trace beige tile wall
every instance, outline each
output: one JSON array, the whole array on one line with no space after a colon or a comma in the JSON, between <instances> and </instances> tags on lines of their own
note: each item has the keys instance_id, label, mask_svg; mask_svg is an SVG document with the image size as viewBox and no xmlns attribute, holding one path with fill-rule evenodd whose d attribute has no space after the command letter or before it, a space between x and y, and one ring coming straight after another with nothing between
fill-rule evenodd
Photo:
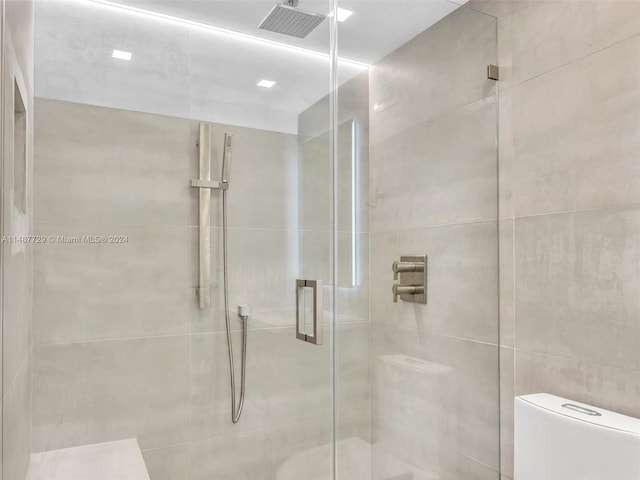
<instances>
[{"instance_id":1,"label":"beige tile wall","mask_svg":"<svg viewBox=\"0 0 640 480\"><path fill-rule=\"evenodd\" d=\"M220 171L220 140L225 131L233 131L235 136L229 207L230 298L234 331L239 329L233 305L250 302L254 309L249 321L247 399L241 423L232 426L229 416L228 370L223 316L220 198L215 192L212 204L213 262L213 310L204 312L196 309L197 257L197 197L188 184L196 175L196 122L56 101L37 99L36 233L44 236L125 235L129 242L118 245L45 244L35 250L34 387L34 452L137 436L153 480L200 478L235 478L245 450L230 450L219 463L209 461L220 454L217 445L242 443L241 435L254 434L253 471L272 470L285 458L270 447L271 437L293 422L306 437L309 447L329 442L330 410L329 349L305 345L295 339L293 289L298 263L296 138L291 135L219 125L214 127L214 172ZM366 343L351 353L367 358ZM237 367L240 359L240 336L235 333ZM347 337L367 329L345 328ZM353 371L351 381L366 377L366 373ZM354 382L356 392L367 387Z\"/></svg>"},{"instance_id":2,"label":"beige tile wall","mask_svg":"<svg viewBox=\"0 0 640 480\"><path fill-rule=\"evenodd\" d=\"M2 234L7 237L33 234L32 180L33 166L33 90L34 86L33 63L33 1L5 0L2 4L4 15L3 21L2 70L4 90L2 94L3 140L2 219ZM31 356L32 288L32 246L27 243L2 242L2 333L1 337L2 403L2 453L0 461L0 477L9 480L25 478L31 450L31 390L32 368ZM19 159L14 150L14 91L16 83L19 87L26 112L26 185L15 185L14 168ZM20 191L26 191L26 212L17 207L17 196Z\"/></svg>"},{"instance_id":3,"label":"beige tile wall","mask_svg":"<svg viewBox=\"0 0 640 480\"><path fill-rule=\"evenodd\" d=\"M505 479L513 477L513 396L544 391L640 418L640 232L640 129L640 3L633 1L517 1L471 1L471 7L499 17L500 101L500 259L502 470Z\"/></svg>"},{"instance_id":4,"label":"beige tile wall","mask_svg":"<svg viewBox=\"0 0 640 480\"><path fill-rule=\"evenodd\" d=\"M197 197L188 184L196 175L196 122L44 99L36 100L36 233L47 237L89 235L122 235L129 240L122 244L87 245L50 243L35 249L34 384L33 448L35 452L137 436L153 480L200 478L277 478L279 468L290 456L331 443L331 353L329 340L321 348L295 339L294 285L307 256L311 264L327 263L329 236L318 235L320 251L305 252L300 249L297 138L286 134L219 125L213 127L213 172L220 172L220 140L226 130L235 133L229 204L230 303L237 371L240 363L240 324L235 315L235 305L248 302L254 307L249 322L247 365L247 395L242 418L236 426L230 420L229 377L223 309L220 197L214 192L212 204L212 310L197 310L195 293L198 275ZM364 315L358 321L341 324L338 333L339 343L341 436L369 439L368 289L353 295L340 295L341 308ZM359 234L360 247L369 243L367 234ZM328 462L329 448L320 458Z\"/></svg>"},{"instance_id":5,"label":"beige tile wall","mask_svg":"<svg viewBox=\"0 0 640 480\"><path fill-rule=\"evenodd\" d=\"M372 67L371 72L371 156L370 179L371 263L372 479L431 478L494 480L499 478L498 230L497 85L486 77L486 66L497 61L497 24L494 17L462 7ZM428 305L392 302L392 263L402 255L428 254Z\"/></svg>"}]
</instances>

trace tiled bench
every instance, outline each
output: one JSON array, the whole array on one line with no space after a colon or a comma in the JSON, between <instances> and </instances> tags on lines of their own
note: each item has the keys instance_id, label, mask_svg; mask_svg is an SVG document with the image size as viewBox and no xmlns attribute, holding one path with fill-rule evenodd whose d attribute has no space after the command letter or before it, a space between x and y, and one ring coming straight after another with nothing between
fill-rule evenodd
<instances>
[{"instance_id":1,"label":"tiled bench","mask_svg":"<svg viewBox=\"0 0 640 480\"><path fill-rule=\"evenodd\" d=\"M32 456L27 480L150 480L137 439L124 440L69 448L34 454Z\"/></svg>"}]
</instances>

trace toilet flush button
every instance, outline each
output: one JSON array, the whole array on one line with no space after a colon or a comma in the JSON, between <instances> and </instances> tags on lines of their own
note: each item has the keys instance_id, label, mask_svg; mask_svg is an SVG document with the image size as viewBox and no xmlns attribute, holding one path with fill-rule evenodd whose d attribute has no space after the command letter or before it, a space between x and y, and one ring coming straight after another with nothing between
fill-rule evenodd
<instances>
[{"instance_id":1,"label":"toilet flush button","mask_svg":"<svg viewBox=\"0 0 640 480\"><path fill-rule=\"evenodd\" d=\"M602 414L594 410L589 409L578 405L567 403L562 405L562 407L571 410L591 416L602 416Z\"/></svg>"}]
</instances>

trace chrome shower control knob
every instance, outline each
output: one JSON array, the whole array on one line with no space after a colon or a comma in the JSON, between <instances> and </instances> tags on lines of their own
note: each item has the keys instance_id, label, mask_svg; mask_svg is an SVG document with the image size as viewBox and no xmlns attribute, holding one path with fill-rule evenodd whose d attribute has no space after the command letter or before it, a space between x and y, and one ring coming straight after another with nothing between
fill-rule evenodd
<instances>
[{"instance_id":1,"label":"chrome shower control knob","mask_svg":"<svg viewBox=\"0 0 640 480\"><path fill-rule=\"evenodd\" d=\"M394 273L394 280L398 280L398 274L406 272L424 272L424 263L418 262L410 262L394 261L392 265L392 269Z\"/></svg>"},{"instance_id":2,"label":"chrome shower control knob","mask_svg":"<svg viewBox=\"0 0 640 480\"><path fill-rule=\"evenodd\" d=\"M392 288L393 298L394 303L397 303L399 295L419 295L424 294L425 291L424 286L410 285L412 286L401 286L395 283Z\"/></svg>"},{"instance_id":3,"label":"chrome shower control knob","mask_svg":"<svg viewBox=\"0 0 640 480\"><path fill-rule=\"evenodd\" d=\"M421 285L399 285L395 282L391 290L393 293L393 303L398 303L398 297L401 295L424 295L424 287Z\"/></svg>"}]
</instances>

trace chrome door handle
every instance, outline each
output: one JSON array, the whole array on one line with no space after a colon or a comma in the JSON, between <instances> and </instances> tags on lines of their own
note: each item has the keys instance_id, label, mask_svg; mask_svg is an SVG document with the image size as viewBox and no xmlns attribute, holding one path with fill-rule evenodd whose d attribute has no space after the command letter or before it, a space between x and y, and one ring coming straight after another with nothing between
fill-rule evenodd
<instances>
[{"instance_id":1,"label":"chrome door handle","mask_svg":"<svg viewBox=\"0 0 640 480\"><path fill-rule=\"evenodd\" d=\"M296 338L303 341L317 345L323 345L323 299L322 295L323 289L323 282L320 280L302 280L298 279L296 282ZM308 334L305 330L301 331L301 300L304 301L304 296L303 294L304 288L313 288L313 334ZM302 323L304 330L304 321Z\"/></svg>"}]
</instances>

